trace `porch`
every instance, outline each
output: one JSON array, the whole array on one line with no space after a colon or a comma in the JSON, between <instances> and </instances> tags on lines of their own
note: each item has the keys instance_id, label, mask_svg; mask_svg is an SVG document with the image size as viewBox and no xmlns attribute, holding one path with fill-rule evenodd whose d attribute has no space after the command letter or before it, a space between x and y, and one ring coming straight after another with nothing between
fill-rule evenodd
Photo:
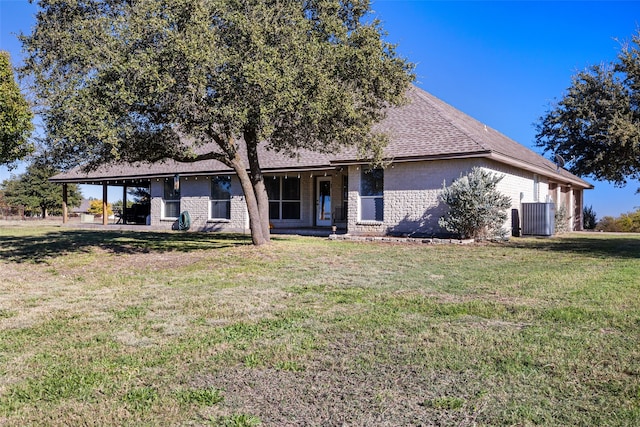
<instances>
[{"instance_id":1,"label":"porch","mask_svg":"<svg viewBox=\"0 0 640 427\"><path fill-rule=\"evenodd\" d=\"M125 231L148 232L169 231L166 227L141 224L126 224L109 222L106 225L101 222L88 223L77 221L68 221L62 224L65 227L80 229L91 229L103 231ZM321 237L327 237L333 234L339 235L343 235L347 233L346 227L337 227L334 233L331 227L293 227L271 228L271 235L291 235ZM249 229L243 234L250 235ZM189 230L198 232L197 228Z\"/></svg>"}]
</instances>

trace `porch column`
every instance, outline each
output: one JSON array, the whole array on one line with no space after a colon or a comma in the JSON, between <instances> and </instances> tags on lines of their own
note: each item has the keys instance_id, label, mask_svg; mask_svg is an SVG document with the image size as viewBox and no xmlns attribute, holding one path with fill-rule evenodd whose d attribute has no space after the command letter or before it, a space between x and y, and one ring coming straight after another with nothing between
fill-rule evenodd
<instances>
[{"instance_id":1,"label":"porch column","mask_svg":"<svg viewBox=\"0 0 640 427\"><path fill-rule=\"evenodd\" d=\"M105 226L108 225L107 201L107 196L108 193L107 188L107 182L103 183L103 195L102 199L103 203L103 220L102 224Z\"/></svg>"},{"instance_id":2,"label":"porch column","mask_svg":"<svg viewBox=\"0 0 640 427\"><path fill-rule=\"evenodd\" d=\"M583 205L582 190L577 188L573 190L574 208L574 213L575 217L574 222L574 231L583 231L584 227L583 226Z\"/></svg>"},{"instance_id":3,"label":"porch column","mask_svg":"<svg viewBox=\"0 0 640 427\"><path fill-rule=\"evenodd\" d=\"M122 224L126 224L126 205L127 189L126 182L125 185L123 187L122 206L122 213L121 211L122 219Z\"/></svg>"},{"instance_id":4,"label":"porch column","mask_svg":"<svg viewBox=\"0 0 640 427\"><path fill-rule=\"evenodd\" d=\"M68 185L67 183L63 183L62 190L63 194L62 195L62 206L63 224L67 223L68 221Z\"/></svg>"}]
</instances>

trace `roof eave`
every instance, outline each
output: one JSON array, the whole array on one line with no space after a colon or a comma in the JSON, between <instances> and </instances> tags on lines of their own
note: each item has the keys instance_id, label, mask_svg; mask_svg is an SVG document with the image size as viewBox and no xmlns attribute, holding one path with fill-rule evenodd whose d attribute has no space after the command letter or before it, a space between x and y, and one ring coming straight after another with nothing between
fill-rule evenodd
<instances>
[{"instance_id":1,"label":"roof eave","mask_svg":"<svg viewBox=\"0 0 640 427\"><path fill-rule=\"evenodd\" d=\"M67 183L72 184L97 185L109 184L117 182L136 181L148 181L156 179L160 179L171 178L177 174L183 177L188 177L218 175L235 174L231 168L226 170L218 170L214 171L210 170L168 173L140 174L133 175L99 176L91 176L67 178L65 177L56 178L56 176L49 178L49 182L61 184ZM316 165L318 166L298 167L289 168L283 167L266 168L262 169L262 173L297 173L323 171L328 171L336 168L331 165Z\"/></svg>"},{"instance_id":2,"label":"roof eave","mask_svg":"<svg viewBox=\"0 0 640 427\"><path fill-rule=\"evenodd\" d=\"M558 172L558 170L554 170L550 168L545 168L495 152L491 152L487 157L498 162L521 168L537 174L545 176L559 183L564 183L573 185L585 189L594 189L593 185L577 177L562 169L567 175Z\"/></svg>"},{"instance_id":3,"label":"roof eave","mask_svg":"<svg viewBox=\"0 0 640 427\"><path fill-rule=\"evenodd\" d=\"M452 153L432 155L408 156L401 156L389 158L385 158L382 162L387 163L411 162L441 160L447 160L469 158L487 157L490 153L490 151L482 151L472 152ZM338 166L361 165L371 163L371 159L342 159L340 160L332 160L331 165Z\"/></svg>"}]
</instances>

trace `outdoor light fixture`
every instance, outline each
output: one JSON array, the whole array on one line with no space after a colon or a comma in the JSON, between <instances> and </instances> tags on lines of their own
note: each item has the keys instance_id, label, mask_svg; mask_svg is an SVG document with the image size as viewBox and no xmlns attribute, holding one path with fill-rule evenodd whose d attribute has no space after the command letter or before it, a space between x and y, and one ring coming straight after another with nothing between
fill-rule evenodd
<instances>
[{"instance_id":1,"label":"outdoor light fixture","mask_svg":"<svg viewBox=\"0 0 640 427\"><path fill-rule=\"evenodd\" d=\"M175 174L174 177L174 191L176 191L176 192L180 190L180 178L179 174Z\"/></svg>"}]
</instances>

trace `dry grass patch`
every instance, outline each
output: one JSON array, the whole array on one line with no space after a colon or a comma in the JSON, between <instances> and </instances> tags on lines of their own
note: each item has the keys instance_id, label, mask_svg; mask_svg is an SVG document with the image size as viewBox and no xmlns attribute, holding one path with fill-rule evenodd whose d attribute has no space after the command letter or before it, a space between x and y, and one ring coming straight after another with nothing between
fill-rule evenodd
<instances>
[{"instance_id":1,"label":"dry grass patch","mask_svg":"<svg viewBox=\"0 0 640 427\"><path fill-rule=\"evenodd\" d=\"M0 227L0 424L10 425L362 425L640 425L640 278L640 238L629 236L570 235L552 239L519 239L501 245L439 246L338 242L310 238L276 237L268 248L253 248L246 237L205 234L78 231L56 228Z\"/></svg>"}]
</instances>

